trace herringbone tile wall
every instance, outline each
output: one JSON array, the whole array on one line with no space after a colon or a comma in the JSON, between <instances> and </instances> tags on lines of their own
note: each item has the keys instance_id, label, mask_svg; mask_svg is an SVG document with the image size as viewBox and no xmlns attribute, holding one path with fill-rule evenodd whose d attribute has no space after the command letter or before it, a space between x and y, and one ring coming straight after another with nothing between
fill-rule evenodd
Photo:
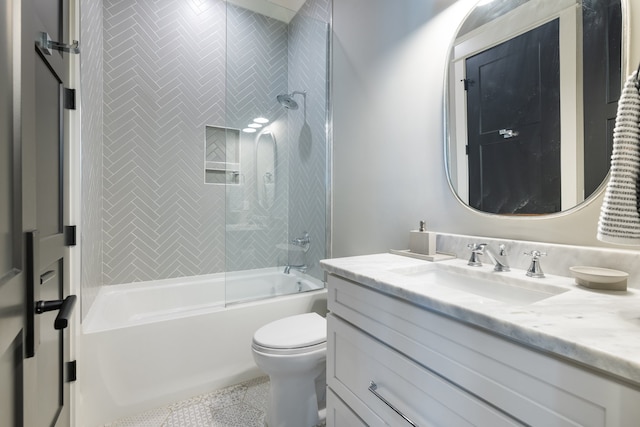
<instances>
[{"instance_id":1,"label":"herringbone tile wall","mask_svg":"<svg viewBox=\"0 0 640 427\"><path fill-rule=\"evenodd\" d=\"M127 283L224 271L224 186L204 185L203 170L205 124L224 124L225 74L225 4L219 0L104 0L104 172L103 247L105 284Z\"/></svg>"},{"instance_id":2,"label":"herringbone tile wall","mask_svg":"<svg viewBox=\"0 0 640 427\"><path fill-rule=\"evenodd\" d=\"M96 33L103 25L102 58L97 53L93 67L104 72L83 73L83 86L96 88L95 94L84 91L83 112L90 108L103 119L103 141L99 118L90 118L94 136L89 140L83 117L83 167L93 164L86 184L98 187L91 198L85 197L83 203L90 206L93 220L83 218L84 237L92 241L83 248L83 272L87 283L115 284L265 267L287 263L287 252L281 246L302 229L311 231L317 244L313 246L315 264L324 254L326 147L325 129L326 79L326 29L328 0L307 0L304 16L288 25L217 0L104 0L102 22L83 21L83 46L89 33ZM240 185L204 185L203 170L205 124L244 128L258 114L272 119L272 130L277 140L276 201L268 210L256 201L255 135L242 134L240 142L241 172ZM276 101L276 95L300 89L309 90L306 127L302 109L288 114ZM310 138L300 145L301 130L312 129ZM292 70L301 74L293 80ZM302 171L292 172L293 164Z\"/></svg>"},{"instance_id":3,"label":"herringbone tile wall","mask_svg":"<svg viewBox=\"0 0 640 427\"><path fill-rule=\"evenodd\" d=\"M82 165L81 180L83 203L80 226L82 277L81 308L82 316L86 315L102 283L102 201L103 197L102 182L103 100L102 49L103 39L101 30L103 15L101 2L89 0L81 0L81 36L82 44L81 67L82 83L79 91L82 119L81 123Z\"/></svg>"}]
</instances>

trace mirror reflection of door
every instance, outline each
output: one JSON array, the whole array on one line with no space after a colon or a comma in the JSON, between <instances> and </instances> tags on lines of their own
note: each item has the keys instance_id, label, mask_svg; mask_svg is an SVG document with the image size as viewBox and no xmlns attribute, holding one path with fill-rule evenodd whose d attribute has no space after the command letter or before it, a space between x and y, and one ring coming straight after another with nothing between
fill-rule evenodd
<instances>
[{"instance_id":1,"label":"mirror reflection of door","mask_svg":"<svg viewBox=\"0 0 640 427\"><path fill-rule=\"evenodd\" d=\"M619 0L583 0L583 69L584 141L584 190L586 198L598 189L608 173L613 146L613 131L621 89L622 63L622 8Z\"/></svg>"},{"instance_id":2,"label":"mirror reflection of door","mask_svg":"<svg viewBox=\"0 0 640 427\"><path fill-rule=\"evenodd\" d=\"M561 208L560 163L560 109L559 22L555 19L508 41L468 58L466 64L469 188L469 205L484 212L506 214L538 214L558 212Z\"/></svg>"}]
</instances>

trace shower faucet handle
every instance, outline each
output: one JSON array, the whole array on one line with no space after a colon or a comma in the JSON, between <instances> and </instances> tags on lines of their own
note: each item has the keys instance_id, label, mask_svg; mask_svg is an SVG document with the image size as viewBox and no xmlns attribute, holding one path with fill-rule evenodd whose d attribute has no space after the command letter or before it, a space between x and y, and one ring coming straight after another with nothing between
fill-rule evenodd
<instances>
[{"instance_id":1,"label":"shower faucet handle","mask_svg":"<svg viewBox=\"0 0 640 427\"><path fill-rule=\"evenodd\" d=\"M309 233L305 231L303 235L303 237L299 237L292 239L292 243L297 246L304 247L309 245L310 243L310 238Z\"/></svg>"}]
</instances>

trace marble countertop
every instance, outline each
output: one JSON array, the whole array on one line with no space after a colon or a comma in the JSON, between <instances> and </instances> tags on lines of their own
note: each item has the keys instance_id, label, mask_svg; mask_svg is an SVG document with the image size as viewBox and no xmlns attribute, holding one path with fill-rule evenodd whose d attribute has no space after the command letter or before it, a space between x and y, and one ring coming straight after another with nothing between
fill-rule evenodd
<instances>
[{"instance_id":1,"label":"marble countertop","mask_svg":"<svg viewBox=\"0 0 640 427\"><path fill-rule=\"evenodd\" d=\"M527 278L524 270L513 270L509 272L493 272L493 264L480 267L468 267L465 260L457 259L434 263L391 254L370 255L322 260L321 265L326 271L412 303L474 325L532 347L582 364L640 387L640 289L630 288L626 291L607 291L591 290L577 285L572 277L550 276L540 279ZM413 273L432 268L454 271L458 274L469 275L469 281L478 276L504 282L509 281L545 289L548 285L563 292L532 303L504 302L439 285L424 275Z\"/></svg>"}]
</instances>

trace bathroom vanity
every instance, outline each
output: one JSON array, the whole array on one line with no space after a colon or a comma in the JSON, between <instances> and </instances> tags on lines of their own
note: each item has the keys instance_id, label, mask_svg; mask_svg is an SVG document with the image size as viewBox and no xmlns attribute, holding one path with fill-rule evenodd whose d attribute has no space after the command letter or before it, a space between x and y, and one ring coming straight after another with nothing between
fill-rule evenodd
<instances>
[{"instance_id":1,"label":"bathroom vanity","mask_svg":"<svg viewBox=\"0 0 640 427\"><path fill-rule=\"evenodd\" d=\"M379 254L322 261L322 267L328 271L329 307L327 345L327 426L521 426L639 426L640 419L640 293L635 288L623 293L589 291L579 288L569 277L549 276L544 279L521 279L522 270L496 274L489 265L479 269L465 268L466 259L432 263L389 254ZM494 284L497 294L495 299L484 291L474 293L446 283L457 281L481 286ZM505 297L505 286L514 286L515 292Z\"/></svg>"}]
</instances>

